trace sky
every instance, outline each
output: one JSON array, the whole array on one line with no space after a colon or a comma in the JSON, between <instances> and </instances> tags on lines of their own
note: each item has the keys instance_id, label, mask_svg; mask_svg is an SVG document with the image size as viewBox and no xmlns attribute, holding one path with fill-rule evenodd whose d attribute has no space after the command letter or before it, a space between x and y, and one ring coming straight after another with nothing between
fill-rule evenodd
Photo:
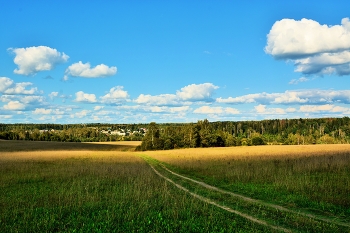
<instances>
[{"instance_id":1,"label":"sky","mask_svg":"<svg viewBox=\"0 0 350 233\"><path fill-rule=\"evenodd\" d=\"M242 121L251 120L338 117L350 116L350 2L336 0L314 1L285 0L247 1L181 1L79 1L54 0L50 1L10 1L0 0L0 123L51 123L64 124L87 123L168 123L194 122L205 119L212 121Z\"/></svg>"}]
</instances>

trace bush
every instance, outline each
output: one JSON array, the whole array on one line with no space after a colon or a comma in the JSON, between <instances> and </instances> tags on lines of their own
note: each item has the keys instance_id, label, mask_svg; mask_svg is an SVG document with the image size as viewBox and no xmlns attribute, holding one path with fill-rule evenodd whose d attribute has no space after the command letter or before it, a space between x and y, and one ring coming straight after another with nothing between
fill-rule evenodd
<instances>
[{"instance_id":1,"label":"bush","mask_svg":"<svg viewBox=\"0 0 350 233\"><path fill-rule=\"evenodd\" d=\"M265 143L261 137L255 137L253 138L252 139L252 145L256 145L254 146L259 145L265 145Z\"/></svg>"}]
</instances>

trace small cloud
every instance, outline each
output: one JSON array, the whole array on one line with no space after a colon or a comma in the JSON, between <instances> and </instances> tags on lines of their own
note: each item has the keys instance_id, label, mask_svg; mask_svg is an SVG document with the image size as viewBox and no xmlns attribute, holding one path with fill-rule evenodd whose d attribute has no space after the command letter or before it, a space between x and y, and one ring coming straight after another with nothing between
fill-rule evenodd
<instances>
[{"instance_id":1,"label":"small cloud","mask_svg":"<svg viewBox=\"0 0 350 233\"><path fill-rule=\"evenodd\" d=\"M20 110L24 110L26 106L24 105L26 104L21 103L18 101L10 101L9 103L3 106L3 109L6 110L15 111Z\"/></svg>"},{"instance_id":2,"label":"small cloud","mask_svg":"<svg viewBox=\"0 0 350 233\"><path fill-rule=\"evenodd\" d=\"M212 96L215 90L219 88L219 87L214 85L211 83L204 83L202 84L192 84L184 87L179 91L176 92L176 94L181 100L188 101L204 101L209 102L213 101Z\"/></svg>"},{"instance_id":3,"label":"small cloud","mask_svg":"<svg viewBox=\"0 0 350 233\"><path fill-rule=\"evenodd\" d=\"M48 96L52 99L53 99L58 96L59 93L57 92L51 92Z\"/></svg>"},{"instance_id":4,"label":"small cloud","mask_svg":"<svg viewBox=\"0 0 350 233\"><path fill-rule=\"evenodd\" d=\"M104 108L104 106L95 106L94 109L96 111L100 110Z\"/></svg>"},{"instance_id":5,"label":"small cloud","mask_svg":"<svg viewBox=\"0 0 350 233\"><path fill-rule=\"evenodd\" d=\"M68 75L75 77L91 78L106 77L115 75L117 72L117 67L109 67L103 64L97 65L96 67L92 68L91 69L90 63L85 63L85 64L80 61L77 63L75 63L71 65L67 68L65 73L66 73L63 79L64 81L68 80Z\"/></svg>"},{"instance_id":6,"label":"small cloud","mask_svg":"<svg viewBox=\"0 0 350 233\"><path fill-rule=\"evenodd\" d=\"M207 51L203 51L204 54L211 54L211 52Z\"/></svg>"},{"instance_id":7,"label":"small cloud","mask_svg":"<svg viewBox=\"0 0 350 233\"><path fill-rule=\"evenodd\" d=\"M75 101L80 102L93 103L97 102L95 94L89 94L82 92L84 91L80 91L76 93L76 97Z\"/></svg>"},{"instance_id":8,"label":"small cloud","mask_svg":"<svg viewBox=\"0 0 350 233\"><path fill-rule=\"evenodd\" d=\"M293 79L288 83L292 85L294 84L295 85L302 82L306 82L310 80L304 77L302 77L298 79Z\"/></svg>"},{"instance_id":9,"label":"small cloud","mask_svg":"<svg viewBox=\"0 0 350 233\"><path fill-rule=\"evenodd\" d=\"M45 46L36 46L38 47L18 48L9 48L8 50L13 52L15 54L14 63L19 67L13 71L14 73L24 75L34 75L39 72L42 71L50 70L54 69L56 65L63 63L68 61L69 56L64 53L60 53L55 49Z\"/></svg>"},{"instance_id":10,"label":"small cloud","mask_svg":"<svg viewBox=\"0 0 350 233\"><path fill-rule=\"evenodd\" d=\"M163 94L154 96L150 95L140 94L138 98L135 100L133 101L139 104L153 105L162 106L173 105L177 105L178 103L178 98L173 94Z\"/></svg>"},{"instance_id":11,"label":"small cloud","mask_svg":"<svg viewBox=\"0 0 350 233\"><path fill-rule=\"evenodd\" d=\"M112 88L111 88L107 94L101 97L100 98L102 103L111 104L115 104L123 102L128 100L129 96L127 91L123 90L124 87L122 86L117 86Z\"/></svg>"}]
</instances>

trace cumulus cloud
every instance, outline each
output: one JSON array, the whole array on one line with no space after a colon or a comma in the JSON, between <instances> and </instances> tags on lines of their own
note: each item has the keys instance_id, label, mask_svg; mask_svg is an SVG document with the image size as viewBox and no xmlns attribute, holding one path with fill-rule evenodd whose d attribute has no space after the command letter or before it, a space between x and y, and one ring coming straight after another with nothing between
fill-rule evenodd
<instances>
[{"instance_id":1,"label":"cumulus cloud","mask_svg":"<svg viewBox=\"0 0 350 233\"><path fill-rule=\"evenodd\" d=\"M259 114L274 115L281 115L286 114L287 111L281 108L266 108L266 105L259 104L261 105L258 105L254 107L256 112ZM293 112L293 109L291 108L290 107L289 112Z\"/></svg>"},{"instance_id":2,"label":"cumulus cloud","mask_svg":"<svg viewBox=\"0 0 350 233\"><path fill-rule=\"evenodd\" d=\"M212 95L214 91L215 90L219 88L219 87L214 85L211 83L204 83L202 84L192 84L184 87L179 91L176 92L176 96L177 96L181 99L187 101L212 101Z\"/></svg>"},{"instance_id":3,"label":"cumulus cloud","mask_svg":"<svg viewBox=\"0 0 350 233\"><path fill-rule=\"evenodd\" d=\"M97 102L95 94L89 94L82 92L84 91L80 91L76 93L75 92L76 97L75 101L80 102L94 103Z\"/></svg>"},{"instance_id":4,"label":"cumulus cloud","mask_svg":"<svg viewBox=\"0 0 350 233\"><path fill-rule=\"evenodd\" d=\"M283 59L295 62L295 71L307 74L319 74L317 75L329 74L346 75L350 74L350 23L349 18L343 18L340 25L329 26L320 24L314 20L306 19L299 20L289 19L285 19L275 22L267 36L267 44L264 51L277 59Z\"/></svg>"},{"instance_id":5,"label":"cumulus cloud","mask_svg":"<svg viewBox=\"0 0 350 233\"><path fill-rule=\"evenodd\" d=\"M29 86L32 86L33 84L29 82L15 83L14 82L12 79L5 77L0 77L0 93L11 95L32 95L38 92L37 88L35 88L25 89Z\"/></svg>"},{"instance_id":6,"label":"cumulus cloud","mask_svg":"<svg viewBox=\"0 0 350 233\"><path fill-rule=\"evenodd\" d=\"M41 71L52 70L55 66L68 60L69 56L64 53L60 53L55 49L45 46L36 46L38 47L18 48L9 48L8 50L13 52L15 55L14 62L19 68L14 70L14 73L24 75L33 75Z\"/></svg>"},{"instance_id":7,"label":"cumulus cloud","mask_svg":"<svg viewBox=\"0 0 350 233\"><path fill-rule=\"evenodd\" d=\"M176 94L162 94L153 96L151 95L140 94L138 98L133 101L139 104L153 105L162 106L174 106L182 104L189 104L192 102L199 102L201 101L206 102L210 102L214 101L212 97L214 91L220 87L214 85L211 83L204 83L202 84L192 84L184 87L177 91L176 90Z\"/></svg>"},{"instance_id":8,"label":"cumulus cloud","mask_svg":"<svg viewBox=\"0 0 350 233\"><path fill-rule=\"evenodd\" d=\"M69 75L75 77L93 78L104 77L112 76L116 74L117 72L117 67L109 67L103 64L98 65L95 67L91 68L90 63L85 63L85 64L80 61L77 63L75 63L69 66L66 70L65 74L66 74L63 79L65 81L69 80L68 79L67 75Z\"/></svg>"},{"instance_id":9,"label":"cumulus cloud","mask_svg":"<svg viewBox=\"0 0 350 233\"><path fill-rule=\"evenodd\" d=\"M235 104L258 103L263 104L314 104L337 103L341 103L350 104L350 90L341 90L337 91L327 90L302 90L300 91L286 91L283 93L264 93L250 94L242 96L225 98L217 98L216 102L220 103Z\"/></svg>"},{"instance_id":10,"label":"cumulus cloud","mask_svg":"<svg viewBox=\"0 0 350 233\"><path fill-rule=\"evenodd\" d=\"M156 96L140 94L138 98L133 102L135 102L139 104L156 105L160 106L173 105L177 105L178 103L178 99L176 95L172 94L166 94L156 95Z\"/></svg>"},{"instance_id":11,"label":"cumulus cloud","mask_svg":"<svg viewBox=\"0 0 350 233\"><path fill-rule=\"evenodd\" d=\"M4 105L3 108L5 110L15 111L20 110L24 110L26 106L24 105L26 104L21 103L18 101L12 101L8 102L8 104Z\"/></svg>"},{"instance_id":12,"label":"cumulus cloud","mask_svg":"<svg viewBox=\"0 0 350 233\"><path fill-rule=\"evenodd\" d=\"M118 86L111 88L107 94L101 97L100 98L102 103L111 104L117 104L128 100L129 96L127 91L123 90L124 87L122 86Z\"/></svg>"}]
</instances>

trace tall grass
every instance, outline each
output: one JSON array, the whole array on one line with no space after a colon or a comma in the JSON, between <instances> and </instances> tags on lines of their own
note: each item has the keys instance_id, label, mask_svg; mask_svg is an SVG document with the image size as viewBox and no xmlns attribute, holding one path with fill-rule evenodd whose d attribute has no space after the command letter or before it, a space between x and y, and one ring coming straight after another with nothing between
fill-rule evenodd
<instances>
[{"instance_id":1,"label":"tall grass","mask_svg":"<svg viewBox=\"0 0 350 233\"><path fill-rule=\"evenodd\" d=\"M131 152L63 151L38 151L34 152L2 152L0 156L0 232L249 232L269 232L268 228L258 225L197 200L185 193L180 191L173 186L157 176L146 163Z\"/></svg>"},{"instance_id":2,"label":"tall grass","mask_svg":"<svg viewBox=\"0 0 350 233\"><path fill-rule=\"evenodd\" d=\"M350 222L350 145L322 145L320 146L282 146L244 147L228 149L223 148L177 150L177 152L148 152L147 154L159 160L172 165L175 170L199 179L216 186L252 197L298 209L343 218Z\"/></svg>"}]
</instances>

